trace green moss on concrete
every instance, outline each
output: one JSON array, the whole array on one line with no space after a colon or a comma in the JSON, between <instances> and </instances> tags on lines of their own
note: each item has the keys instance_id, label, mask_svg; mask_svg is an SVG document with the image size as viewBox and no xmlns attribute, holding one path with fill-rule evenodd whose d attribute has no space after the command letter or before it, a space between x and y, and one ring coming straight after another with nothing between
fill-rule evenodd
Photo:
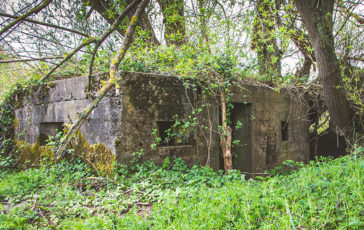
<instances>
[{"instance_id":1,"label":"green moss on concrete","mask_svg":"<svg viewBox=\"0 0 364 230\"><path fill-rule=\"evenodd\" d=\"M87 164L93 169L93 173L103 176L107 176L113 173L114 164L115 160L115 156L110 149L106 148L102 143L91 145L87 142L83 134L79 130L74 136L68 148L74 150L75 154L80 156L86 164ZM54 154L53 150L51 146L40 146L39 136L36 141L33 145L27 143L23 141L16 141L16 158L19 164L23 167L27 168L39 165L44 161L48 162L54 160Z\"/></svg>"},{"instance_id":2,"label":"green moss on concrete","mask_svg":"<svg viewBox=\"0 0 364 230\"><path fill-rule=\"evenodd\" d=\"M23 141L16 141L16 157L18 161L19 164L24 167L30 167L38 165L42 162L42 160L48 159L49 160L54 158L54 154L51 146L41 146L39 140L39 136L36 141L33 145L27 143Z\"/></svg>"},{"instance_id":3,"label":"green moss on concrete","mask_svg":"<svg viewBox=\"0 0 364 230\"><path fill-rule=\"evenodd\" d=\"M78 130L74 135L70 143L69 148L74 149L75 153L81 156L85 163L89 164L95 173L102 176L107 176L112 175L115 161L115 156L110 149L108 149L104 144L100 143L94 145L90 145L87 141L82 133Z\"/></svg>"}]
</instances>

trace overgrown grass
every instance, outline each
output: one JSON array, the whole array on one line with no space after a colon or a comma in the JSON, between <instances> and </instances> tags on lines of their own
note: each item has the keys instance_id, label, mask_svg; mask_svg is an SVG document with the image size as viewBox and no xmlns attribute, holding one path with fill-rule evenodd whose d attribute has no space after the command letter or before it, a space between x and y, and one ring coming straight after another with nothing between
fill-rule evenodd
<instances>
[{"instance_id":1,"label":"overgrown grass","mask_svg":"<svg viewBox=\"0 0 364 230\"><path fill-rule=\"evenodd\" d=\"M66 162L56 165L17 172L1 172L0 177L0 229L29 228L90 229L338 229L360 229L364 227L363 215L362 178L364 167L364 161L360 153L334 160L313 162L288 175L278 175L274 177L257 180L246 180L237 171L224 176L221 172L214 172L209 168L196 166L189 170L178 158L171 167L167 159L161 168L149 162L134 168L118 166L118 174L109 179L92 177L84 164L80 162Z\"/></svg>"}]
</instances>

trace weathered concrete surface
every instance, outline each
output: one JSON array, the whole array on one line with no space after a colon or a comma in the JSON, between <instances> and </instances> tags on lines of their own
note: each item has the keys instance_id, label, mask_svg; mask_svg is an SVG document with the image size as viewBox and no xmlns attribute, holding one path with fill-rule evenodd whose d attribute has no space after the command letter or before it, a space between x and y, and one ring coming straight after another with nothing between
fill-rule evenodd
<instances>
[{"instance_id":1,"label":"weathered concrete surface","mask_svg":"<svg viewBox=\"0 0 364 230\"><path fill-rule=\"evenodd\" d=\"M55 87L50 89L46 97L41 101L37 98L31 98L29 103L25 103L24 107L16 110L16 116L18 120L17 134L19 139L33 144L41 133L40 130L43 125L45 130L47 125L51 126L55 123L61 123L66 124L76 120L76 115L90 103L90 99L85 99L85 90L87 83L87 77L79 77L62 80L54 81ZM91 144L103 143L106 147L111 149L115 154L114 141L120 134L119 128L121 120L120 116L122 109L119 98L111 96L103 99L95 110L91 113L89 117L80 129L87 141Z\"/></svg>"},{"instance_id":2,"label":"weathered concrete surface","mask_svg":"<svg viewBox=\"0 0 364 230\"><path fill-rule=\"evenodd\" d=\"M304 98L292 97L285 91L278 93L266 87L257 86L243 85L240 90L237 86L234 90L234 96L231 102L240 102L247 103L252 105L251 120L249 125L251 126L251 159L251 173L261 173L265 170L269 170L279 165L284 161L288 159L307 162L309 159L309 122L307 118L309 109L305 103ZM282 140L282 122L288 123L288 140Z\"/></svg>"},{"instance_id":3,"label":"weathered concrete surface","mask_svg":"<svg viewBox=\"0 0 364 230\"><path fill-rule=\"evenodd\" d=\"M206 98L193 91L185 89L183 85L183 80L176 77L152 74L122 72L120 81L121 89L120 95L116 95L114 90L107 95L82 126L81 131L90 144L102 143L116 154L117 159L126 163L133 153L143 149L144 153L143 160L151 160L161 164L166 157L174 158L180 157L186 161L189 166L195 163L205 164L209 160L210 165L215 169L221 168L222 159L220 155L218 128L220 120L220 108L216 98ZM303 98L289 96L286 92L277 93L266 87L255 86L243 84L233 88L231 119L234 124L241 123L243 127L233 130L233 137L241 142L233 147L234 155L234 167L244 172L251 173L259 173L273 168L285 160L308 161L309 157L309 123L307 119L308 107ZM19 139L34 143L39 135L53 134L50 130L75 120L76 113L80 111L88 105L91 99L86 99L86 92L87 78L82 77L55 81L53 87L49 89L45 97L32 97L23 107L16 110L16 116L19 121L17 132ZM153 130L163 132L163 126L179 121L188 120L194 108L199 108L202 104L208 104L197 117L198 126L181 137L184 141L179 143L177 139L172 143L162 143L153 150L151 146L156 140ZM101 86L100 81L104 76L100 76L94 79L94 92ZM289 124L282 128L282 122ZM211 142L209 126L211 129Z\"/></svg>"},{"instance_id":4,"label":"weathered concrete surface","mask_svg":"<svg viewBox=\"0 0 364 230\"><path fill-rule=\"evenodd\" d=\"M174 158L179 151L178 156L182 158L190 165L200 158L196 152L194 147L190 146L174 146L151 148L151 144L156 142L155 135L152 135L152 130L158 129L158 122L163 121L176 121L175 115L180 119L185 119L191 114L192 108L187 99L185 89L182 84L182 81L175 78L159 75L144 74L140 73L138 74L133 73L123 76L123 81L120 82L121 85L123 112L121 116L122 123L120 128L122 132L116 145L117 158L123 161L130 157L130 153L143 149L145 153L143 159L150 160L161 163L165 157ZM201 160L204 157L200 156Z\"/></svg>"}]
</instances>

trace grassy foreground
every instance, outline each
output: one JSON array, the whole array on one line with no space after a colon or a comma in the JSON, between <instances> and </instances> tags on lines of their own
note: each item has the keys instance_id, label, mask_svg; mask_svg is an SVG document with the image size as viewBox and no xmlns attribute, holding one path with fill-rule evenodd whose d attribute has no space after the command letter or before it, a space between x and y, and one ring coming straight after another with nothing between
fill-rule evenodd
<instances>
[{"instance_id":1,"label":"grassy foreground","mask_svg":"<svg viewBox=\"0 0 364 230\"><path fill-rule=\"evenodd\" d=\"M278 175L274 177L258 180L244 180L243 176L235 172L228 175L217 173L206 167L195 167L188 169L181 160L176 160L171 167L167 159L161 168L149 162L132 168L119 166L117 174L111 179L92 177L85 165L79 162L64 162L60 164L15 172L5 172L0 170L0 229L27 229L31 228L58 229L362 229L364 225L363 181L364 161L362 156L354 154L334 160L317 162L313 162L288 175Z\"/></svg>"}]
</instances>

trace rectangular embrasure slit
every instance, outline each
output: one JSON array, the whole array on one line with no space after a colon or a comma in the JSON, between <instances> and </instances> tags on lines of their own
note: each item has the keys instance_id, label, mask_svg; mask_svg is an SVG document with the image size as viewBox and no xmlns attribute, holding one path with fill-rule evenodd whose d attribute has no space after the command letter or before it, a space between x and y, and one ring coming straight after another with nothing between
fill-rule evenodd
<instances>
[{"instance_id":1,"label":"rectangular embrasure slit","mask_svg":"<svg viewBox=\"0 0 364 230\"><path fill-rule=\"evenodd\" d=\"M49 136L53 136L57 135L58 132L62 132L64 127L64 126L63 122L42 122L41 124L40 122L39 133L39 142L41 146L45 146L47 143L48 138L49 140Z\"/></svg>"}]
</instances>

